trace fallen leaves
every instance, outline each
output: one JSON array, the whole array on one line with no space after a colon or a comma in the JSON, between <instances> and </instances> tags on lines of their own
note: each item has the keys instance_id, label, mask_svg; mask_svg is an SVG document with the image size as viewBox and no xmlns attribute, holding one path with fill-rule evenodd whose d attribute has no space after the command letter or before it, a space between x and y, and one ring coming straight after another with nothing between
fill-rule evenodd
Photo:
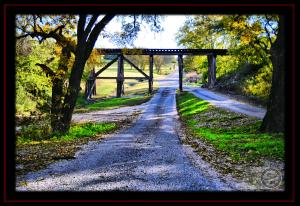
<instances>
[{"instance_id":1,"label":"fallen leaves","mask_svg":"<svg viewBox=\"0 0 300 206\"><path fill-rule=\"evenodd\" d=\"M35 142L32 144L21 144L16 146L16 176L23 175L29 172L37 171L46 168L50 164L56 161L67 159L75 159L75 154L82 146L90 141L102 141L100 140L109 136L109 134L103 134L101 135L97 135L93 137L89 137L79 138L68 141L43 141ZM126 121L122 121L118 123L118 129L130 126L131 121L127 120Z\"/></svg>"}]
</instances>

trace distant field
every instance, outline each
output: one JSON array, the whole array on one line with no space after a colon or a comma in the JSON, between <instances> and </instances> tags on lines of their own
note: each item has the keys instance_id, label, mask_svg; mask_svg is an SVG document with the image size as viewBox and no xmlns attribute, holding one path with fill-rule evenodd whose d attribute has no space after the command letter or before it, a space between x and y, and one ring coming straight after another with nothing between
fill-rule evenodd
<instances>
[{"instance_id":1,"label":"distant field","mask_svg":"<svg viewBox=\"0 0 300 206\"><path fill-rule=\"evenodd\" d=\"M116 80L112 79L113 80L107 79L100 79L96 80L96 90L97 94L93 97L98 98L111 97L116 95ZM137 80L131 79L129 80L125 80L124 83L125 96L144 94L148 92L148 80L139 81ZM162 74L157 74L154 67L154 77L153 88L154 90L158 88L158 84L156 80L163 77L173 71L175 71L170 69L170 68L174 68L170 65L166 65L168 66L162 66L161 73ZM135 69L130 66L131 65L125 64L124 65L124 76L127 77L143 77L143 75ZM117 63L115 63L112 65L102 73L101 73L100 77L117 77ZM149 66L147 65L144 71L148 76L149 74ZM85 85L83 81L82 86L83 90L81 91L84 91L84 87ZM96 68L96 72L97 71L101 68Z\"/></svg>"}]
</instances>

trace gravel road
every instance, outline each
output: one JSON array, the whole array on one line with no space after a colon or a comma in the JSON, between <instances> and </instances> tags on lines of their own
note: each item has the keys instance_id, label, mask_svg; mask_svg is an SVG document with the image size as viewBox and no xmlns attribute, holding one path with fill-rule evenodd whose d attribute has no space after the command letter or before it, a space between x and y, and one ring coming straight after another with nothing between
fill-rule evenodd
<instances>
[{"instance_id":1,"label":"gravel road","mask_svg":"<svg viewBox=\"0 0 300 206\"><path fill-rule=\"evenodd\" d=\"M147 103L144 111L132 127L122 130L108 138L100 142L94 141L87 144L80 151L76 153L75 159L61 161L51 164L48 168L38 172L30 173L23 177L18 177L16 190L19 191L200 191L241 190L249 187L246 185L238 183L231 179L227 179L220 175L214 170L197 155L193 151L190 147L181 143L178 133L179 125L175 99L175 91L178 86L178 74L174 73L163 80L159 80L160 88L153 98Z\"/></svg>"},{"instance_id":2,"label":"gravel road","mask_svg":"<svg viewBox=\"0 0 300 206\"><path fill-rule=\"evenodd\" d=\"M266 110L263 108L258 107L243 103L229 98L224 95L201 88L189 87L184 87L184 90L190 92L196 96L209 102L215 106L230 110L234 112L245 114L249 116L257 117L257 118L261 119L265 116Z\"/></svg>"},{"instance_id":3,"label":"gravel road","mask_svg":"<svg viewBox=\"0 0 300 206\"><path fill-rule=\"evenodd\" d=\"M190 148L181 144L177 131L178 127L175 97L175 93L178 83L177 74L173 74L164 80L160 80L160 89L156 95L148 102L145 110L133 126L127 129L122 130L101 142L91 142L83 147L76 155L76 159L60 161L50 165L47 169L32 173L27 174L25 177L17 179L16 191L125 191L191 191L214 190L231 190L235 187L226 183L219 178L209 166L205 165L205 172L195 165L191 159L195 157Z\"/></svg>"}]
</instances>

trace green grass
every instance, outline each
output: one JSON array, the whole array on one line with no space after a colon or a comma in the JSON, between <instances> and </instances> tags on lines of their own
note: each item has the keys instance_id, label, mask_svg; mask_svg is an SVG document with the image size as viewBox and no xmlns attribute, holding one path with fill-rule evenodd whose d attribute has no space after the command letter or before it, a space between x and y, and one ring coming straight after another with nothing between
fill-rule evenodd
<instances>
[{"instance_id":1,"label":"green grass","mask_svg":"<svg viewBox=\"0 0 300 206\"><path fill-rule=\"evenodd\" d=\"M50 140L68 141L79 138L86 137L90 137L95 136L99 134L103 134L116 129L117 127L116 123L86 123L84 124L72 125L68 133L63 135L58 134L53 136Z\"/></svg>"},{"instance_id":2,"label":"green grass","mask_svg":"<svg viewBox=\"0 0 300 206\"><path fill-rule=\"evenodd\" d=\"M187 127L188 132L194 137L203 139L208 141L214 145L218 149L228 153L235 161L242 160L250 161L261 157L265 157L275 159L284 159L284 135L281 133L273 134L261 133L259 129L262 121L254 118L220 109L213 106L206 101L198 98L188 92L177 94L177 105L181 119Z\"/></svg>"},{"instance_id":3,"label":"green grass","mask_svg":"<svg viewBox=\"0 0 300 206\"><path fill-rule=\"evenodd\" d=\"M44 136L39 136L33 135L32 130L28 126L26 130L27 131L23 131L20 136L17 137L17 145L26 144L37 144L41 142L48 141L46 142L65 141L71 141L75 139L86 137L92 137L100 134L104 134L115 130L117 127L116 123L85 123L83 124L79 124L71 125L69 132L65 134L59 134L59 133L48 135L48 137L45 133ZM38 130L42 130L42 128L34 128L35 135L36 133L37 135Z\"/></svg>"},{"instance_id":4,"label":"green grass","mask_svg":"<svg viewBox=\"0 0 300 206\"><path fill-rule=\"evenodd\" d=\"M108 97L115 96L116 94L116 80L98 79L96 83L97 84L96 88L97 92L96 98ZM125 93L125 95L130 95L143 93L147 93L148 91L148 82L149 81L145 80L142 82L137 81L139 80L125 80L124 83L125 89L124 87ZM158 88L158 84L155 80L162 78L166 75L174 71L172 68L171 70L169 65L165 65L167 66L162 66L160 75L154 69L154 79L153 86L154 88ZM135 69L130 67L128 64L124 64L124 76L127 77L143 77L143 75ZM101 73L100 77L116 77L117 75L117 63L115 63L112 65L102 73ZM148 76L149 74L149 66L146 66L144 71ZM96 71L97 71L101 68L97 68Z\"/></svg>"},{"instance_id":5,"label":"green grass","mask_svg":"<svg viewBox=\"0 0 300 206\"><path fill-rule=\"evenodd\" d=\"M105 110L114 109L126 106L132 106L141 104L148 101L152 96L150 95L146 95L148 96L141 96L126 98L127 97L116 98L112 98L104 99L98 102L89 104L85 103L85 100L81 96L77 102L78 105L75 111L76 112L85 112L99 110ZM81 106L80 104L81 102Z\"/></svg>"}]
</instances>

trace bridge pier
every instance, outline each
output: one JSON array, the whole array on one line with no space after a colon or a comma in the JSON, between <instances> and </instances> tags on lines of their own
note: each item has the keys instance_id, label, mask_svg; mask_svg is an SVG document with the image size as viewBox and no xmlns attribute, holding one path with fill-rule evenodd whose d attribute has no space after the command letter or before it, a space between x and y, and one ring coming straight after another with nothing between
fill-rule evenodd
<instances>
[{"instance_id":1,"label":"bridge pier","mask_svg":"<svg viewBox=\"0 0 300 206\"><path fill-rule=\"evenodd\" d=\"M91 95L96 95L96 82L95 69L93 69L90 73L87 81L86 82L85 91L85 95L86 99L89 99L93 96Z\"/></svg>"},{"instance_id":2,"label":"bridge pier","mask_svg":"<svg viewBox=\"0 0 300 206\"><path fill-rule=\"evenodd\" d=\"M124 94L124 85L123 87L124 79L124 66L123 55L121 54L122 55L118 55L118 64L117 81L117 97L121 97L122 93Z\"/></svg>"},{"instance_id":3,"label":"bridge pier","mask_svg":"<svg viewBox=\"0 0 300 206\"><path fill-rule=\"evenodd\" d=\"M153 55L148 56L150 57L149 60L149 80L148 78L149 86L149 94L152 94L153 90L153 59L154 61Z\"/></svg>"},{"instance_id":4,"label":"bridge pier","mask_svg":"<svg viewBox=\"0 0 300 206\"><path fill-rule=\"evenodd\" d=\"M183 55L178 55L178 61L179 77L179 89L181 93L183 90L182 84L183 72Z\"/></svg>"},{"instance_id":5,"label":"bridge pier","mask_svg":"<svg viewBox=\"0 0 300 206\"><path fill-rule=\"evenodd\" d=\"M214 54L207 56L208 60L208 88L213 88L215 86L216 80L216 55Z\"/></svg>"}]
</instances>

